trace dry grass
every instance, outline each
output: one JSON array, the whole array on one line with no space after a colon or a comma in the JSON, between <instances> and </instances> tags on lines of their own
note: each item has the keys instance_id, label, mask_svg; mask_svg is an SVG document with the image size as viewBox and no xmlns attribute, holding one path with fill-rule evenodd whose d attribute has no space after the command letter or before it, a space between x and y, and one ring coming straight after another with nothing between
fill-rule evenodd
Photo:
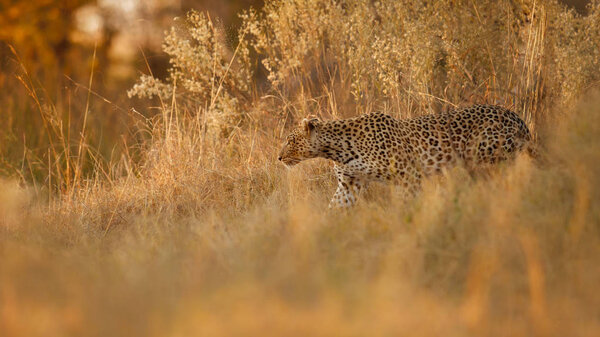
<instances>
[{"instance_id":1,"label":"dry grass","mask_svg":"<svg viewBox=\"0 0 600 337\"><path fill-rule=\"evenodd\" d=\"M74 173L53 172L63 178L49 199L34 186L7 179L0 181L0 336L398 336L597 336L600 332L600 260L600 97L589 88L598 85L598 33L589 29L596 26L600 8L597 0L589 16L579 17L550 1L517 2L526 12L512 2L464 2L464 8L442 0L430 8L397 1L375 5L368 1L342 5L305 1L273 1L260 13L247 13L239 39L250 38L242 48L225 53L214 27L196 22L205 29L202 49L212 51L201 60L203 69L212 62L215 70L212 77L187 77L198 85L179 88L177 78L166 84L160 114L140 127L148 139L123 151L144 151L141 163L127 156L96 165L94 173L65 186ZM374 186L364 200L348 212L327 211L327 202L334 189L330 163L317 159L288 170L275 161L282 133L297 118L311 112L334 116L352 115L357 111L382 108L401 117L479 100L509 104L530 121L544 150L544 163L533 162L525 156L473 177L459 166L425 182L422 192L414 199L405 199L397 186ZM241 82L226 79L229 73L249 65L231 61L239 50L253 45L245 57L265 60L268 82L248 91L235 89ZM524 31L512 32L523 19L510 13L529 15L531 24ZM172 46L181 44L186 34L170 36ZM210 88L210 94L195 95L193 88ZM185 64L177 63L178 76L185 76ZM407 33L394 38L394 30Z\"/></svg>"}]
</instances>

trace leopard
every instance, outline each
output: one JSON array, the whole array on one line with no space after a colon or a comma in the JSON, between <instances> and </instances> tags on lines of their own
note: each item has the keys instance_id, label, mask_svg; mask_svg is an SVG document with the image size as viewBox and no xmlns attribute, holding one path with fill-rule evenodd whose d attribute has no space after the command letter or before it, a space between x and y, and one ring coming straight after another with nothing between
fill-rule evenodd
<instances>
[{"instance_id":1,"label":"leopard","mask_svg":"<svg viewBox=\"0 0 600 337\"><path fill-rule=\"evenodd\" d=\"M371 182L392 182L399 185L410 194L418 193L422 180L447 168L461 164L471 169L508 160L526 149L533 151L532 136L526 123L514 112L504 107L493 105L473 105L440 113L428 114L410 118L399 119L382 112L369 112L349 119L324 120L314 117L305 118L288 134L277 159L289 167L312 158L325 158L334 162L333 171L337 181L337 188L329 204L329 208L347 208L356 204L361 194Z\"/></svg>"}]
</instances>

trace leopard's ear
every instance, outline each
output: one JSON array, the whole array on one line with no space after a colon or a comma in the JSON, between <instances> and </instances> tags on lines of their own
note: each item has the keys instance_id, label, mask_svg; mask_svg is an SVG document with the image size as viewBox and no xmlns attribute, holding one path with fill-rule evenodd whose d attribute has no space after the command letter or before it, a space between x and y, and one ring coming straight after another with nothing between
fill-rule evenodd
<instances>
[{"instance_id":1,"label":"leopard's ear","mask_svg":"<svg viewBox=\"0 0 600 337\"><path fill-rule=\"evenodd\" d=\"M302 120L302 126L307 136L310 136L311 134L315 129L321 121L317 118L310 118L310 117Z\"/></svg>"}]
</instances>

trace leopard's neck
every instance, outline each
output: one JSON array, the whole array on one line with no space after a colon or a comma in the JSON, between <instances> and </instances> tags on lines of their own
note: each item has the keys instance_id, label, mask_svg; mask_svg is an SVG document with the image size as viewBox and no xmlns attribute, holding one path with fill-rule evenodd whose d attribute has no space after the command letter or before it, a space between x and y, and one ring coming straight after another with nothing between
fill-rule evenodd
<instances>
[{"instance_id":1,"label":"leopard's neck","mask_svg":"<svg viewBox=\"0 0 600 337\"><path fill-rule=\"evenodd\" d=\"M342 164L346 164L357 157L357 151L355 141L355 135L353 135L345 120L337 120L324 122L319 129L317 139L320 145L318 157L329 159Z\"/></svg>"}]
</instances>

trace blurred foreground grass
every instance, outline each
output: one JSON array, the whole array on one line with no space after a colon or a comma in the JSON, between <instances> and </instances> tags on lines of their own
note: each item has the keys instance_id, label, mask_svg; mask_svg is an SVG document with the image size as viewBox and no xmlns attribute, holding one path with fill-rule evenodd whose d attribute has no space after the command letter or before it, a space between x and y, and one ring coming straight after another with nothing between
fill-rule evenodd
<instances>
[{"instance_id":1,"label":"blurred foreground grass","mask_svg":"<svg viewBox=\"0 0 600 337\"><path fill-rule=\"evenodd\" d=\"M320 163L306 163L290 171L274 165L268 157L257 159L248 168L210 173L190 170L185 175L168 174L120 182L115 188L89 191L70 204L48 209L39 204L31 191L5 180L0 190L0 217L2 224L0 240L0 327L3 336L189 336L278 336L383 336L400 335L427 336L507 336L596 336L600 330L599 260L600 252L600 146L599 99L577 109L563 128L553 128L548 157L551 165L539 168L526 156L475 179L458 167L428 182L416 200L400 200L396 188L379 186L359 206L345 213L327 212L325 205L333 186Z\"/></svg>"}]
</instances>

